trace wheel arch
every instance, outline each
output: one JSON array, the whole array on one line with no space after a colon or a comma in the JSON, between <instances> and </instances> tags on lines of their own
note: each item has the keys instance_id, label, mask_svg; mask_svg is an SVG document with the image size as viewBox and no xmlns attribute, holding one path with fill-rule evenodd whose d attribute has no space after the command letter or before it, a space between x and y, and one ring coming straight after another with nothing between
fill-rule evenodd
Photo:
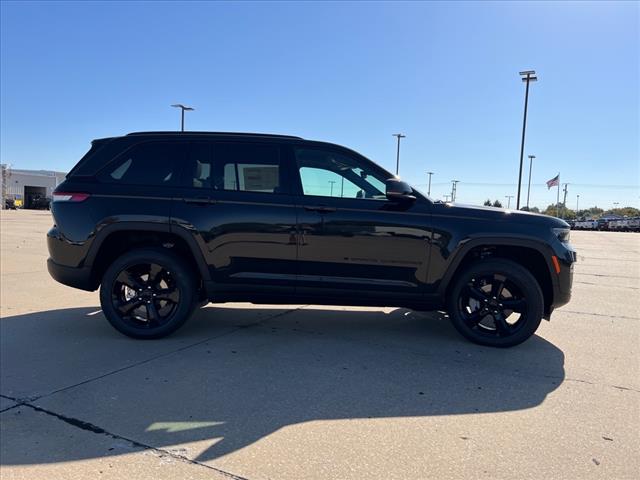
<instances>
[{"instance_id":1,"label":"wheel arch","mask_svg":"<svg viewBox=\"0 0 640 480\"><path fill-rule=\"evenodd\" d=\"M469 240L460 246L454 256L439 288L439 293L442 297L446 298L456 279L470 263L487 258L501 258L510 260L524 267L536 278L544 296L544 318L549 319L554 299L554 293L557 289L557 276L553 274L552 256L554 251L548 246L538 241L521 238L482 237Z\"/></svg>"},{"instance_id":2,"label":"wheel arch","mask_svg":"<svg viewBox=\"0 0 640 480\"><path fill-rule=\"evenodd\" d=\"M99 232L94 239L86 258L85 265L91 268L91 274L95 289L100 284L101 278L108 265L116 258L132 248L138 248L148 246L160 246L171 250L187 261L204 285L205 289L211 280L210 274L200 248L194 238L181 228L172 228L167 224L137 222L122 222L104 227Z\"/></svg>"}]
</instances>

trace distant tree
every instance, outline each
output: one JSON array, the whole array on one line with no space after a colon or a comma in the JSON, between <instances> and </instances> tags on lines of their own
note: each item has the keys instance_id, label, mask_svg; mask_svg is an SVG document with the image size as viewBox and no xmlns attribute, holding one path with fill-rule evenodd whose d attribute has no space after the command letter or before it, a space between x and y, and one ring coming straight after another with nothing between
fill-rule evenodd
<instances>
[{"instance_id":1,"label":"distant tree","mask_svg":"<svg viewBox=\"0 0 640 480\"><path fill-rule=\"evenodd\" d=\"M483 205L486 206L492 206L492 203L490 199L489 199L485 200L485 201Z\"/></svg>"},{"instance_id":2,"label":"distant tree","mask_svg":"<svg viewBox=\"0 0 640 480\"><path fill-rule=\"evenodd\" d=\"M530 211L529 207L525 206L524 206L519 210L523 211L527 211L526 212Z\"/></svg>"},{"instance_id":3,"label":"distant tree","mask_svg":"<svg viewBox=\"0 0 640 480\"><path fill-rule=\"evenodd\" d=\"M503 207L502 203L498 200L497 199L493 202L493 206L496 207L501 208Z\"/></svg>"},{"instance_id":4,"label":"distant tree","mask_svg":"<svg viewBox=\"0 0 640 480\"><path fill-rule=\"evenodd\" d=\"M562 205L560 204L551 204L546 207L546 208L542 213L546 215L553 216L557 216L558 208L559 206L561 209Z\"/></svg>"},{"instance_id":5,"label":"distant tree","mask_svg":"<svg viewBox=\"0 0 640 480\"><path fill-rule=\"evenodd\" d=\"M604 210L595 206L590 208L581 210L577 213L578 218L593 219L598 219L604 212Z\"/></svg>"},{"instance_id":6,"label":"distant tree","mask_svg":"<svg viewBox=\"0 0 640 480\"><path fill-rule=\"evenodd\" d=\"M631 217L640 216L640 210L636 208L630 207L624 207L618 208L608 210L602 213L602 215L614 214L617 215Z\"/></svg>"},{"instance_id":7,"label":"distant tree","mask_svg":"<svg viewBox=\"0 0 640 480\"><path fill-rule=\"evenodd\" d=\"M546 215L562 218L566 220L572 220L577 218L575 211L567 208L561 203L557 204L550 204L542 213Z\"/></svg>"},{"instance_id":8,"label":"distant tree","mask_svg":"<svg viewBox=\"0 0 640 480\"><path fill-rule=\"evenodd\" d=\"M540 211L538 207L532 207L528 210L531 212L536 213L540 213Z\"/></svg>"}]
</instances>

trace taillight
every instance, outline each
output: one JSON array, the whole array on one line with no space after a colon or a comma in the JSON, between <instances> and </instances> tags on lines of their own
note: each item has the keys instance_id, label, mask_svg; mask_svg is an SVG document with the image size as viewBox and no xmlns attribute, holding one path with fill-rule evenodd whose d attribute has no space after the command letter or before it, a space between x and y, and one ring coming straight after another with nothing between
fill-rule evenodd
<instances>
[{"instance_id":1,"label":"taillight","mask_svg":"<svg viewBox=\"0 0 640 480\"><path fill-rule=\"evenodd\" d=\"M53 202L81 202L87 199L91 195L87 193L63 192L54 192L53 195Z\"/></svg>"}]
</instances>

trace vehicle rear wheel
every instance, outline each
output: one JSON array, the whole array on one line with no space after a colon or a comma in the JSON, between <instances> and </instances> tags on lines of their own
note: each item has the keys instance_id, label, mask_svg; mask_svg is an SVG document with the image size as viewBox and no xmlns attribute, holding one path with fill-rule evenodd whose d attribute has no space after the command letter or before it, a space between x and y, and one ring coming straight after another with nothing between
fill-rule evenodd
<instances>
[{"instance_id":1,"label":"vehicle rear wheel","mask_svg":"<svg viewBox=\"0 0 640 480\"><path fill-rule=\"evenodd\" d=\"M471 265L458 276L447 300L449 314L454 327L466 338L478 344L497 347L510 347L524 342L536 331L542 319L544 308L544 298L538 282L528 270L513 262L501 259L492 259L477 262Z\"/></svg>"},{"instance_id":2,"label":"vehicle rear wheel","mask_svg":"<svg viewBox=\"0 0 640 480\"><path fill-rule=\"evenodd\" d=\"M164 249L145 248L131 251L118 258L109 266L103 276L100 292L100 299L103 312L112 326L125 335L135 338L145 339L160 338L168 335L182 326L192 313L197 299L197 288L193 273L181 259Z\"/></svg>"}]
</instances>

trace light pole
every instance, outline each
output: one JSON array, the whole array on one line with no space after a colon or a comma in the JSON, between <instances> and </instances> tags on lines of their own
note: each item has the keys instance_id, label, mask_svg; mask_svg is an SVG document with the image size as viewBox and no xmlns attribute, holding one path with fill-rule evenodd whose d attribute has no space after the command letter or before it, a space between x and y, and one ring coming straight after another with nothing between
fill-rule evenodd
<instances>
[{"instance_id":1,"label":"light pole","mask_svg":"<svg viewBox=\"0 0 640 480\"><path fill-rule=\"evenodd\" d=\"M510 207L510 204L511 198L515 197L512 195L508 195L504 197L508 199L507 209L511 208Z\"/></svg>"},{"instance_id":2,"label":"light pole","mask_svg":"<svg viewBox=\"0 0 640 480\"><path fill-rule=\"evenodd\" d=\"M578 216L579 206L579 200L580 196L578 193L576 200L576 217Z\"/></svg>"},{"instance_id":3,"label":"light pole","mask_svg":"<svg viewBox=\"0 0 640 480\"><path fill-rule=\"evenodd\" d=\"M614 208L614 210L618 208L617 207L619 204L619 202L613 202Z\"/></svg>"},{"instance_id":4,"label":"light pole","mask_svg":"<svg viewBox=\"0 0 640 480\"><path fill-rule=\"evenodd\" d=\"M434 172L427 172L428 176L428 190L427 195L430 196L431 184L431 178Z\"/></svg>"},{"instance_id":5,"label":"light pole","mask_svg":"<svg viewBox=\"0 0 640 480\"><path fill-rule=\"evenodd\" d=\"M526 206L528 211L529 209L530 187L531 186L532 166L532 160L537 157L534 156L536 155L527 155L530 160L530 164L529 179L528 184L527 201Z\"/></svg>"},{"instance_id":6,"label":"light pole","mask_svg":"<svg viewBox=\"0 0 640 480\"><path fill-rule=\"evenodd\" d=\"M523 122L520 157L519 172L518 182L517 199L516 206L519 211L520 205L521 179L522 175L523 162L525 138L528 105L529 85L531 81L537 81L537 77L535 75L535 71L531 70L532 71L523 71L519 73L522 78L522 81L526 83L525 98Z\"/></svg>"},{"instance_id":7,"label":"light pole","mask_svg":"<svg viewBox=\"0 0 640 480\"><path fill-rule=\"evenodd\" d=\"M455 202L457 191L457 183L459 183L459 180L452 180L452 184L451 201L454 202Z\"/></svg>"},{"instance_id":8,"label":"light pole","mask_svg":"<svg viewBox=\"0 0 640 480\"><path fill-rule=\"evenodd\" d=\"M393 134L391 135L397 137L397 154L396 173L396 177L399 173L399 158L400 146L400 142L401 138L407 138L405 137L407 136L400 133L396 133L398 134Z\"/></svg>"},{"instance_id":9,"label":"light pole","mask_svg":"<svg viewBox=\"0 0 640 480\"><path fill-rule=\"evenodd\" d=\"M328 181L329 184L330 182L330 195L332 198L333 194L333 190L334 184L337 182L335 181Z\"/></svg>"},{"instance_id":10,"label":"light pole","mask_svg":"<svg viewBox=\"0 0 640 480\"><path fill-rule=\"evenodd\" d=\"M172 107L179 108L181 109L181 131L184 132L184 112L187 111L192 111L195 109L181 104L173 104Z\"/></svg>"},{"instance_id":11,"label":"light pole","mask_svg":"<svg viewBox=\"0 0 640 480\"><path fill-rule=\"evenodd\" d=\"M445 198L445 202L448 203L449 201L449 199L450 195L446 194L442 196Z\"/></svg>"},{"instance_id":12,"label":"light pole","mask_svg":"<svg viewBox=\"0 0 640 480\"><path fill-rule=\"evenodd\" d=\"M567 211L566 204L566 200L568 192L568 183L565 183L564 190L563 188L564 193L562 207L563 216L561 217L562 219L565 213L566 215L566 209Z\"/></svg>"}]
</instances>

